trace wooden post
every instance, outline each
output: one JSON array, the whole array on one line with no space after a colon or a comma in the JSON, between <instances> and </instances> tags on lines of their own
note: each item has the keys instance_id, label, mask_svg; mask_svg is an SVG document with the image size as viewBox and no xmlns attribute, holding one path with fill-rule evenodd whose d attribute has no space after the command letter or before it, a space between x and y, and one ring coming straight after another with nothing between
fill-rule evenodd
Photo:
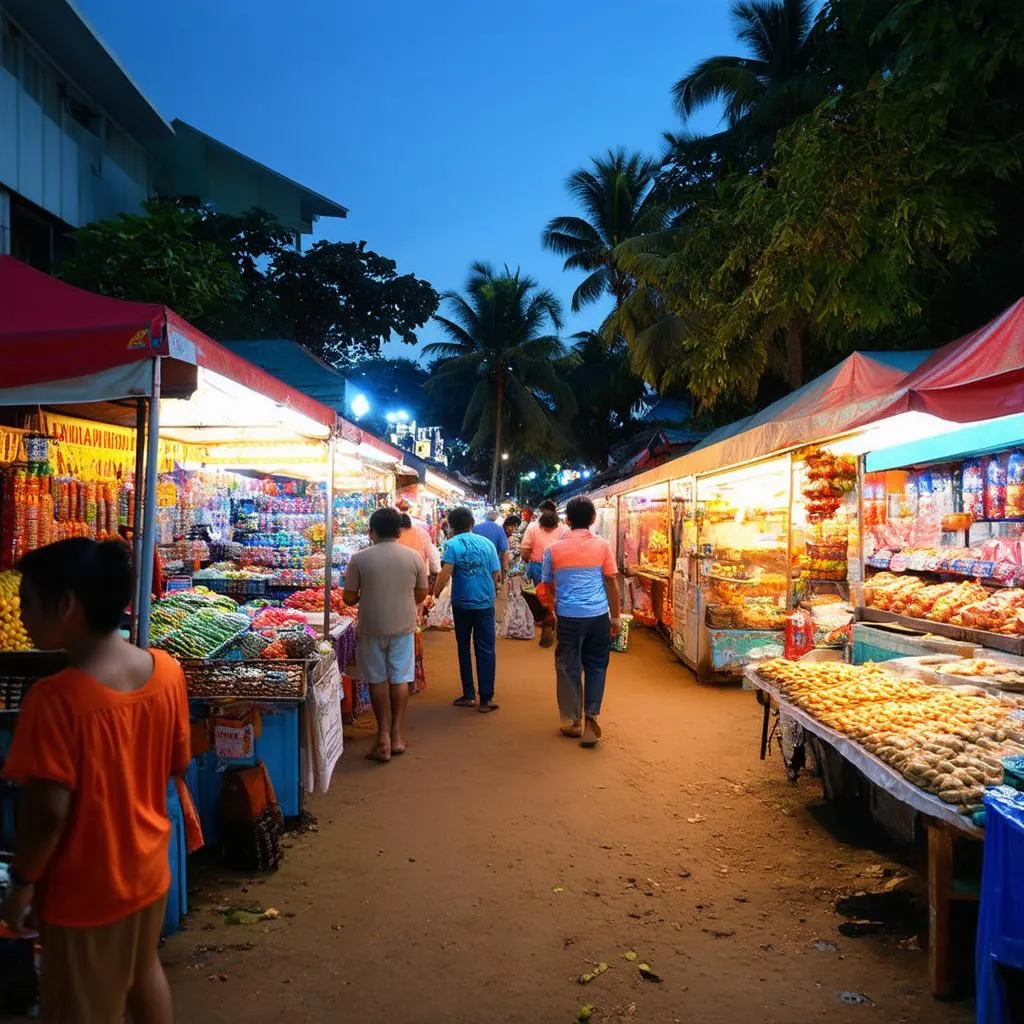
<instances>
[{"instance_id":1,"label":"wooden post","mask_svg":"<svg viewBox=\"0 0 1024 1024\"><path fill-rule=\"evenodd\" d=\"M933 997L947 999L950 991L950 900L953 884L953 838L950 832L939 823L928 822L928 835L929 972Z\"/></svg>"}]
</instances>

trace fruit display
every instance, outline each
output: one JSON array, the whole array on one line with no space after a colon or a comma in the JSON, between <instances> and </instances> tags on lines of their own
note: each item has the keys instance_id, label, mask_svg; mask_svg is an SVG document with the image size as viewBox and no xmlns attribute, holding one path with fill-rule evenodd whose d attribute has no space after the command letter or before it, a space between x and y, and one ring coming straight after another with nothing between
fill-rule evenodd
<instances>
[{"instance_id":1,"label":"fruit display","mask_svg":"<svg viewBox=\"0 0 1024 1024\"><path fill-rule=\"evenodd\" d=\"M179 627L153 643L178 657L200 659L211 658L250 628L248 617L237 613L220 611L209 606L190 614Z\"/></svg>"},{"instance_id":2,"label":"fruit display","mask_svg":"<svg viewBox=\"0 0 1024 1024\"><path fill-rule=\"evenodd\" d=\"M309 612L322 612L324 604L324 591L320 589L308 589L295 592L284 600L284 607ZM336 586L331 592L331 610L339 614L344 614L347 610L342 597L342 590Z\"/></svg>"},{"instance_id":3,"label":"fruit display","mask_svg":"<svg viewBox=\"0 0 1024 1024\"><path fill-rule=\"evenodd\" d=\"M258 630L298 625L305 626L307 622L305 615L298 611L288 610L281 608L265 608L252 619L252 628Z\"/></svg>"},{"instance_id":4,"label":"fruit display","mask_svg":"<svg viewBox=\"0 0 1024 1024\"><path fill-rule=\"evenodd\" d=\"M20 583L20 573L13 571L0 572L0 650L9 651L32 650L32 644L22 622L19 591Z\"/></svg>"},{"instance_id":5,"label":"fruit display","mask_svg":"<svg viewBox=\"0 0 1024 1024\"><path fill-rule=\"evenodd\" d=\"M969 693L903 678L876 665L853 666L840 663L799 664L778 659L761 663L756 671L788 700L830 728L849 737L916 786L932 794L966 816L980 807L985 787L1002 782L1002 758L1024 754L1024 726L1013 717L1015 706L1009 699L998 699L976 689Z\"/></svg>"},{"instance_id":6,"label":"fruit display","mask_svg":"<svg viewBox=\"0 0 1024 1024\"><path fill-rule=\"evenodd\" d=\"M284 659L304 659L312 656L317 652L319 644L315 636L304 632L296 632L283 633L262 651L260 657L267 660Z\"/></svg>"}]
</instances>

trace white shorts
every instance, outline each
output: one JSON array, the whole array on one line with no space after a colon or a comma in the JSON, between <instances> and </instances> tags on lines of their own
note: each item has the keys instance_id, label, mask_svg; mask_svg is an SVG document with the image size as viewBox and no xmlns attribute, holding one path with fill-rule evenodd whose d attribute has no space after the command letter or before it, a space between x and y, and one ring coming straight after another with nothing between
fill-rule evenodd
<instances>
[{"instance_id":1,"label":"white shorts","mask_svg":"<svg viewBox=\"0 0 1024 1024\"><path fill-rule=\"evenodd\" d=\"M415 676L415 634L411 633L392 637L374 636L359 636L357 647L357 662L362 682L369 684L389 683L396 685L414 682Z\"/></svg>"}]
</instances>

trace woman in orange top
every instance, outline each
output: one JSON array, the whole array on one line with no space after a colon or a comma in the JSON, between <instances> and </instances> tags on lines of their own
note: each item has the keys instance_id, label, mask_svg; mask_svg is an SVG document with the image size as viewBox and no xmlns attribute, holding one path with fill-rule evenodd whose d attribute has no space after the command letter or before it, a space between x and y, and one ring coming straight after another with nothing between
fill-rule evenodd
<instances>
[{"instance_id":1,"label":"woman in orange top","mask_svg":"<svg viewBox=\"0 0 1024 1024\"><path fill-rule=\"evenodd\" d=\"M40 548L22 558L21 608L26 629L38 649L67 651L70 668L35 684L24 700L3 775L23 787L16 851L10 872L12 888L0 914L7 927L21 931L30 906L40 921L42 937L41 1020L63 1024L120 1024L128 1011L139 1024L172 1024L171 995L157 952L170 876L168 857L171 828L165 800L170 777L185 772L189 762L188 708L182 669L169 655L134 648L121 638L118 627L132 592L132 574L124 544L76 538Z\"/></svg>"}]
</instances>

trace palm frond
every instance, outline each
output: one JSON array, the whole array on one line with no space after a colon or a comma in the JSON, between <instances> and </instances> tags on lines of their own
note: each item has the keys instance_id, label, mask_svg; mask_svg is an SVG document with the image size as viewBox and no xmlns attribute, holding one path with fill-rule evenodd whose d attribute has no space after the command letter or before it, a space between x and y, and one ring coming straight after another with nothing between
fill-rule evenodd
<instances>
[{"instance_id":1,"label":"palm frond","mask_svg":"<svg viewBox=\"0 0 1024 1024\"><path fill-rule=\"evenodd\" d=\"M571 302L572 312L579 312L584 306L597 301L608 291L609 283L609 276L606 268L601 268L589 275L574 291Z\"/></svg>"}]
</instances>

